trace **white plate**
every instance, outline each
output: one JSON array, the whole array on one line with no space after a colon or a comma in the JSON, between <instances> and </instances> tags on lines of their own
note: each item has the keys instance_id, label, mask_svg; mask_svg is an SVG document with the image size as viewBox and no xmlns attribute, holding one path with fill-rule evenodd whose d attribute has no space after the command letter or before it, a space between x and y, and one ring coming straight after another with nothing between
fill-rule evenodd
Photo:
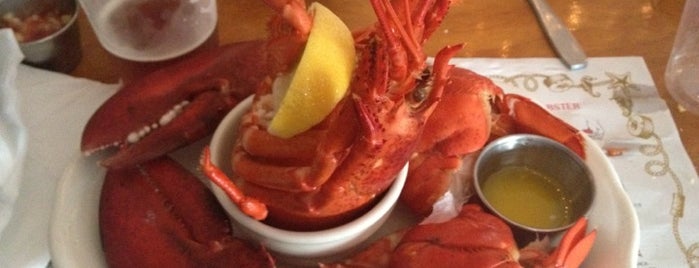
<instances>
[{"instance_id":1,"label":"white plate","mask_svg":"<svg viewBox=\"0 0 699 268\"><path fill-rule=\"evenodd\" d=\"M106 267L101 247L97 215L101 188L105 173L103 168L97 166L96 162L99 156L89 158L79 157L66 170L57 188L57 197L51 221L50 232L50 244L52 263L55 267ZM587 163L595 179L595 198L589 214L589 226L598 230L597 240L583 267L636 267L639 242L639 226L637 217L630 201L623 189L618 176L602 150L590 139L586 137ZM207 141L185 148L187 152L178 155L197 155L197 150ZM403 224L404 220L396 218L404 213L398 208L386 225L396 223ZM176 156L176 159L188 161L196 161L196 157L188 159Z\"/></svg>"}]
</instances>

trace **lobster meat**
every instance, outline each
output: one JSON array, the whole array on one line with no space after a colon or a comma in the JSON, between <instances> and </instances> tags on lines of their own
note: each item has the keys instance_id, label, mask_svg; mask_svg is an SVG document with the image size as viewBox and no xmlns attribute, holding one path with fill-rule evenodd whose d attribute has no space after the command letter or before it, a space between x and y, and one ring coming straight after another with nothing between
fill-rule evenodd
<instances>
[{"instance_id":1,"label":"lobster meat","mask_svg":"<svg viewBox=\"0 0 699 268\"><path fill-rule=\"evenodd\" d=\"M586 234L587 222L586 218L581 218L566 232L557 248L550 250L546 241L535 241L522 249L518 249L512 232L508 225L499 218L482 210L478 204L465 204L457 217L445 222L416 225L406 230L402 230L376 241L365 249L346 260L331 264L321 264L323 268L358 267L518 267L561 267L572 268L580 265L589 252L596 237L596 229Z\"/></svg>"},{"instance_id":2,"label":"lobster meat","mask_svg":"<svg viewBox=\"0 0 699 268\"><path fill-rule=\"evenodd\" d=\"M214 267L229 267L232 262L244 267L274 267L274 261L264 248L233 237L229 221L223 209L212 194L197 177L190 173L177 162L167 157L161 157L129 168L108 170L100 198L99 220L102 243L107 263L111 267L195 267L199 266Z\"/></svg>"},{"instance_id":3,"label":"lobster meat","mask_svg":"<svg viewBox=\"0 0 699 268\"><path fill-rule=\"evenodd\" d=\"M447 47L437 54L432 68L427 67L422 45L436 28L448 9L449 1L392 2L373 0L372 4L379 21L373 30L356 34L355 43L358 61L348 93L322 122L308 131L287 139L275 137L267 132L266 109L271 101L273 77L256 92L251 109L243 117L232 159L234 185L228 178L219 178L220 172L206 172L213 181L227 189L241 188L234 195L242 193L265 204L269 212L266 220L270 225L295 230L315 230L339 225L355 217L372 205L374 200L390 186L399 170L407 163L419 140L423 127L441 98L451 66L446 63L461 46ZM204 161L203 170L212 170L211 163Z\"/></svg>"}]
</instances>

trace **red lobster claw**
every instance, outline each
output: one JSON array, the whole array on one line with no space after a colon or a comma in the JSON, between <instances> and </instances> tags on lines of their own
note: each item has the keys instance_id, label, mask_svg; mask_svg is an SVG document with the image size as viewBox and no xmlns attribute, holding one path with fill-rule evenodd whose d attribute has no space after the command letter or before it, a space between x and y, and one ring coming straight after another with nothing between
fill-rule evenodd
<instances>
[{"instance_id":1,"label":"red lobster claw","mask_svg":"<svg viewBox=\"0 0 699 268\"><path fill-rule=\"evenodd\" d=\"M260 82L267 74L268 63L259 59L265 52L266 42L261 40L232 44L201 53L171 66L154 72L124 87L108 100L95 112L87 123L82 136L81 149L85 154L110 147L118 147L119 151L114 155L104 160L101 164L109 168L124 168L163 155L208 135L212 132L225 114L241 100L253 93Z\"/></svg>"},{"instance_id":2,"label":"red lobster claw","mask_svg":"<svg viewBox=\"0 0 699 268\"><path fill-rule=\"evenodd\" d=\"M480 205L466 203L457 217L445 222L422 224L398 231L374 242L365 249L346 259L335 263L321 264L322 268L367 267L527 267L550 268L578 268L592 248L596 235L596 229L586 235L587 219L582 217L566 232L557 248L550 253L548 241L518 249L511 228L498 217L484 211Z\"/></svg>"},{"instance_id":3,"label":"red lobster claw","mask_svg":"<svg viewBox=\"0 0 699 268\"><path fill-rule=\"evenodd\" d=\"M274 267L274 262L268 252L259 246L249 244L232 236L230 223L223 209L209 190L199 179L173 160L165 156L133 167L116 170L108 170L102 190L99 213L100 233L107 263L112 267L229 267L234 264L240 267Z\"/></svg>"}]
</instances>

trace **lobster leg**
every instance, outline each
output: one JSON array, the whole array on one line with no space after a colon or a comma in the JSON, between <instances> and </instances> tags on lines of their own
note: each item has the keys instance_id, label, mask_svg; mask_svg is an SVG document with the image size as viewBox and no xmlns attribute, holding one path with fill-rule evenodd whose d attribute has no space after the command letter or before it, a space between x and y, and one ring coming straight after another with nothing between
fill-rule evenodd
<instances>
[{"instance_id":1,"label":"lobster leg","mask_svg":"<svg viewBox=\"0 0 699 268\"><path fill-rule=\"evenodd\" d=\"M509 123L497 122L496 125L505 130L504 134L515 133L528 133L542 135L553 139L563 144L584 159L585 158L584 143L583 139L578 130L551 114L543 108L525 97L519 95L507 94L500 105L502 110L507 111L507 116L501 116L500 119L512 121L513 126L503 127Z\"/></svg>"},{"instance_id":2,"label":"lobster leg","mask_svg":"<svg viewBox=\"0 0 699 268\"><path fill-rule=\"evenodd\" d=\"M587 234L587 218L583 217L575 222L573 226L566 231L559 243L557 247L552 250L549 249L548 240L536 240L520 250L520 258L519 262L526 267L563 268L575 268L580 266L592 249L597 233L594 229Z\"/></svg>"},{"instance_id":3,"label":"lobster leg","mask_svg":"<svg viewBox=\"0 0 699 268\"><path fill-rule=\"evenodd\" d=\"M591 231L590 233L586 234L587 224L587 219L583 217L576 222L566 233L563 237L559 245L551 255L549 259L553 261L553 267L564 267L568 268L573 267L578 267L589 253L596 237L596 230Z\"/></svg>"},{"instance_id":4,"label":"lobster leg","mask_svg":"<svg viewBox=\"0 0 699 268\"><path fill-rule=\"evenodd\" d=\"M203 149L200 165L204 174L213 182L223 190L232 202L234 202L239 209L247 215L257 220L262 220L266 218L268 212L265 204L253 198L247 196L217 167L211 162L210 155L210 150L208 146Z\"/></svg>"}]
</instances>

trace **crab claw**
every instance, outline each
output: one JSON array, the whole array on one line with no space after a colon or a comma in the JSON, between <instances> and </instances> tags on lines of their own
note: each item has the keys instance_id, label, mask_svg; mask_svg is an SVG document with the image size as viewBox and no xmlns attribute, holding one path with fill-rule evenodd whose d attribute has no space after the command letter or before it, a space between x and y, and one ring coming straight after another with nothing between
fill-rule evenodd
<instances>
[{"instance_id":1,"label":"crab claw","mask_svg":"<svg viewBox=\"0 0 699 268\"><path fill-rule=\"evenodd\" d=\"M253 93L257 85L266 74L259 71L266 69L257 57L262 53L257 51L264 49L261 41L250 41L226 46L204 52L180 62L167 68L161 69L127 85L105 102L92 116L87 123L82 136L81 149L85 154L112 147L117 147L119 152L100 163L112 169L127 167L158 157L211 134L224 115L241 100Z\"/></svg>"}]
</instances>

